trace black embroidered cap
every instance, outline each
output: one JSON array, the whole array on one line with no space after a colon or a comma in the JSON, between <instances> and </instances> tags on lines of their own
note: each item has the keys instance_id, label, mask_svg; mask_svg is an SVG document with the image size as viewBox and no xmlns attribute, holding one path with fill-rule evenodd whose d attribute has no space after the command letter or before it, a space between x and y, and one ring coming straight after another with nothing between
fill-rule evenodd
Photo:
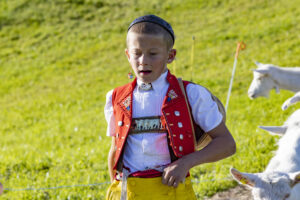
<instances>
[{"instance_id":1,"label":"black embroidered cap","mask_svg":"<svg viewBox=\"0 0 300 200\"><path fill-rule=\"evenodd\" d=\"M165 29L171 36L173 40L173 45L175 41L175 37L174 32L170 24L163 19L157 16L153 15L146 15L137 18L132 22L128 28L128 32L132 26L138 23L144 22L148 22L153 23L159 25Z\"/></svg>"}]
</instances>

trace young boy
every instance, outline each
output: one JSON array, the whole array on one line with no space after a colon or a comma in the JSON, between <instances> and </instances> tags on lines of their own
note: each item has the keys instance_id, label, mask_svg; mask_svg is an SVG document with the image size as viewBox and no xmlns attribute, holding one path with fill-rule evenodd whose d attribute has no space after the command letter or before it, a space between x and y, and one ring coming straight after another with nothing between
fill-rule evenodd
<instances>
[{"instance_id":1,"label":"young boy","mask_svg":"<svg viewBox=\"0 0 300 200\"><path fill-rule=\"evenodd\" d=\"M217 105L212 99L210 94L204 87L185 81L185 89L189 105L185 101L176 77L169 72L167 65L175 59L176 51L173 47L175 39L173 29L165 20L153 15L146 15L136 19L129 25L127 36L127 48L125 52L129 62L136 76L133 82L117 88L107 93L106 99L105 114L108 125L107 135L112 137L112 143L108 158L108 164L110 176L112 183L107 193L107 199L139 199L144 200L149 199L196 199L190 180L189 171L192 167L205 163L214 162L229 156L235 153L235 142L223 121ZM198 125L211 136L212 140L206 147L199 151L195 151L195 138L192 134L192 127ZM192 119L189 116L187 106L190 106Z\"/></svg>"}]
</instances>

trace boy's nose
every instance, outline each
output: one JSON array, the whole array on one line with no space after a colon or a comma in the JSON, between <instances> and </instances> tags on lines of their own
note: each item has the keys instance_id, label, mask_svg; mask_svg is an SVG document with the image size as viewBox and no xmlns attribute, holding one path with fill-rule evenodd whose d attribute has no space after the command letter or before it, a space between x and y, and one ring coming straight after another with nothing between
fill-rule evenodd
<instances>
[{"instance_id":1,"label":"boy's nose","mask_svg":"<svg viewBox=\"0 0 300 200\"><path fill-rule=\"evenodd\" d=\"M139 60L137 61L139 61L139 65L147 65L148 63L146 62L148 62L146 57L147 56L144 55L140 56Z\"/></svg>"}]
</instances>

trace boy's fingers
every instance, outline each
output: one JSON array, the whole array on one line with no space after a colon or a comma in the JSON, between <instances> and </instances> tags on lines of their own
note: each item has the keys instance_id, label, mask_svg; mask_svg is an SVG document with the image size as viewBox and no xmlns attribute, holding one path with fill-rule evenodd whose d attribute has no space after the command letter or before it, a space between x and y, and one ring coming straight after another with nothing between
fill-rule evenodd
<instances>
[{"instance_id":1,"label":"boy's fingers","mask_svg":"<svg viewBox=\"0 0 300 200\"><path fill-rule=\"evenodd\" d=\"M168 176L170 177L166 176L162 176L162 183L169 186L177 188L175 187L178 187L180 180L174 176Z\"/></svg>"},{"instance_id":2,"label":"boy's fingers","mask_svg":"<svg viewBox=\"0 0 300 200\"><path fill-rule=\"evenodd\" d=\"M169 186L176 187L178 186L180 181L179 179L180 179L178 175L179 174L174 173L174 169L169 169L168 167L164 169L162 176L162 183Z\"/></svg>"},{"instance_id":3,"label":"boy's fingers","mask_svg":"<svg viewBox=\"0 0 300 200\"><path fill-rule=\"evenodd\" d=\"M175 182L175 178L172 176L171 176L168 181L168 186L173 186Z\"/></svg>"},{"instance_id":4,"label":"boy's fingers","mask_svg":"<svg viewBox=\"0 0 300 200\"><path fill-rule=\"evenodd\" d=\"M170 186L173 186L173 183L175 179L176 178L172 176L170 171L166 170L165 170L162 175L162 183Z\"/></svg>"},{"instance_id":5,"label":"boy's fingers","mask_svg":"<svg viewBox=\"0 0 300 200\"><path fill-rule=\"evenodd\" d=\"M168 167L166 167L163 171L163 176L167 177L170 176L170 171Z\"/></svg>"},{"instance_id":6,"label":"boy's fingers","mask_svg":"<svg viewBox=\"0 0 300 200\"><path fill-rule=\"evenodd\" d=\"M168 177L166 171L164 171L162 175L162 182L163 184L167 184L168 182Z\"/></svg>"},{"instance_id":7,"label":"boy's fingers","mask_svg":"<svg viewBox=\"0 0 300 200\"><path fill-rule=\"evenodd\" d=\"M178 186L178 181L174 181L173 186L173 187L177 188Z\"/></svg>"}]
</instances>

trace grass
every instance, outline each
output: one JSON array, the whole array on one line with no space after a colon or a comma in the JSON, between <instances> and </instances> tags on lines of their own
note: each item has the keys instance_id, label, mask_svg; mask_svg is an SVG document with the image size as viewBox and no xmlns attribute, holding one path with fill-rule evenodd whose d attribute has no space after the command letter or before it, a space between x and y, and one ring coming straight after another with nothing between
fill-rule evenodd
<instances>
[{"instance_id":1,"label":"grass","mask_svg":"<svg viewBox=\"0 0 300 200\"><path fill-rule=\"evenodd\" d=\"M104 199L109 180L106 162L111 139L105 136L106 126L103 111L105 95L110 89L128 82L127 75L130 67L124 54L127 25L136 17L144 14L153 13L167 19L173 26L176 36L176 48L178 52L176 63L176 75L203 85L209 88L225 103L237 41L244 41L248 48L240 53L227 116L227 124L237 143L237 152L234 156L216 163L202 165L191 170L195 183L194 188L200 200L217 192L235 186L235 182L225 179L230 176L229 169L232 165L241 171L258 172L264 169L276 148L277 137L272 137L262 130L258 129L258 125L281 125L286 119L300 105L295 105L284 112L280 110L281 104L293 93L286 91L276 94L272 91L269 99L262 98L252 101L246 96L252 77L251 68L255 68L254 62L271 63L282 66L298 66L300 17L299 1L231 0L222 1L194 0L183 1L173 0L160 1L156 0L137 1L105 0L0 0L0 164L0 181L6 189L1 199ZM99 185L40 190L16 190L27 188L47 188L60 186L85 185L99 183ZM193 35L195 39L194 71L191 73L191 48ZM174 70L174 63L168 67Z\"/></svg>"}]
</instances>

